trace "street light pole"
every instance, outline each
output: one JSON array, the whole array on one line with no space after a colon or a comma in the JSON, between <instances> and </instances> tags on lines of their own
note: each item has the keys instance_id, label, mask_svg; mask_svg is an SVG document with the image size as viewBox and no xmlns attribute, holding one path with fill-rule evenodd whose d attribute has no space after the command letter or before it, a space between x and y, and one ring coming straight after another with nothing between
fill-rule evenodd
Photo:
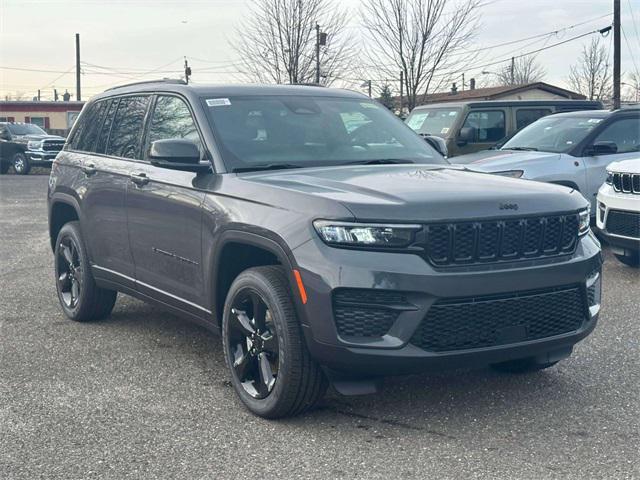
<instances>
[{"instance_id":1,"label":"street light pole","mask_svg":"<svg viewBox=\"0 0 640 480\"><path fill-rule=\"evenodd\" d=\"M620 15L620 0L614 0L614 13L613 24L614 36L613 40L614 48L613 82L613 109L620 109L620 103L621 61Z\"/></svg>"}]
</instances>

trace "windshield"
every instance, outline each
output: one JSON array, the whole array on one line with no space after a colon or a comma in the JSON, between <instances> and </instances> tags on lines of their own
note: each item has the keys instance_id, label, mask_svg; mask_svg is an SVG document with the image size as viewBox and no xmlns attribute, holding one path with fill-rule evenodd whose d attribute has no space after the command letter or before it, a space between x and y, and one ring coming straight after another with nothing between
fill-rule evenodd
<instances>
[{"instance_id":1,"label":"windshield","mask_svg":"<svg viewBox=\"0 0 640 480\"><path fill-rule=\"evenodd\" d=\"M422 134L427 134L439 136L444 138L448 135L460 111L460 108L435 108L431 109L415 109L406 120L407 125L416 132Z\"/></svg>"},{"instance_id":2,"label":"windshield","mask_svg":"<svg viewBox=\"0 0 640 480\"><path fill-rule=\"evenodd\" d=\"M203 98L204 103L208 109L225 164L230 171L238 171L263 168L288 168L366 163L402 163L447 164L446 160L384 107L375 102L359 98L345 98L302 96L248 96L227 98Z\"/></svg>"},{"instance_id":3,"label":"windshield","mask_svg":"<svg viewBox=\"0 0 640 480\"><path fill-rule=\"evenodd\" d=\"M576 117L561 116L557 117L550 116L540 119L521 130L502 146L501 150L532 150L557 153L563 153L567 152L580 142L601 122L604 118L582 116Z\"/></svg>"},{"instance_id":4,"label":"windshield","mask_svg":"<svg viewBox=\"0 0 640 480\"><path fill-rule=\"evenodd\" d=\"M11 134L20 136L21 135L27 135L31 134L40 135L46 135L46 132L39 127L35 125L31 124L8 124L7 127L11 133Z\"/></svg>"}]
</instances>

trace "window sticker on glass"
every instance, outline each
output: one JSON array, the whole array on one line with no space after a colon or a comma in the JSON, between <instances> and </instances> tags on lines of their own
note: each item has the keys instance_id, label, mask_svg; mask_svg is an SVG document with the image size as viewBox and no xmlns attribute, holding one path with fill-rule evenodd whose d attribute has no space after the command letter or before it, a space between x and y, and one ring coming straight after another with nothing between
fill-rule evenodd
<instances>
[{"instance_id":1,"label":"window sticker on glass","mask_svg":"<svg viewBox=\"0 0 640 480\"><path fill-rule=\"evenodd\" d=\"M596 118L590 118L589 120L588 118L588 123L597 123L601 122L602 119Z\"/></svg>"},{"instance_id":2,"label":"window sticker on glass","mask_svg":"<svg viewBox=\"0 0 640 480\"><path fill-rule=\"evenodd\" d=\"M413 115L408 119L407 124L411 129L415 130L419 130L422 126L428 114L429 113L418 113Z\"/></svg>"},{"instance_id":3,"label":"window sticker on glass","mask_svg":"<svg viewBox=\"0 0 640 480\"><path fill-rule=\"evenodd\" d=\"M450 111L448 115L451 116L456 116L458 112L454 110L455 111Z\"/></svg>"},{"instance_id":4,"label":"window sticker on glass","mask_svg":"<svg viewBox=\"0 0 640 480\"><path fill-rule=\"evenodd\" d=\"M379 107L379 106L373 103L364 102L359 104L364 108L374 109L378 109Z\"/></svg>"},{"instance_id":5,"label":"window sticker on glass","mask_svg":"<svg viewBox=\"0 0 640 480\"><path fill-rule=\"evenodd\" d=\"M450 129L447 127L443 127L445 128L442 128L440 133L442 134L446 134L448 133Z\"/></svg>"},{"instance_id":6,"label":"window sticker on glass","mask_svg":"<svg viewBox=\"0 0 640 480\"><path fill-rule=\"evenodd\" d=\"M216 98L214 99L207 99L206 101L207 105L211 107L222 106L227 106L232 104L228 98Z\"/></svg>"}]
</instances>

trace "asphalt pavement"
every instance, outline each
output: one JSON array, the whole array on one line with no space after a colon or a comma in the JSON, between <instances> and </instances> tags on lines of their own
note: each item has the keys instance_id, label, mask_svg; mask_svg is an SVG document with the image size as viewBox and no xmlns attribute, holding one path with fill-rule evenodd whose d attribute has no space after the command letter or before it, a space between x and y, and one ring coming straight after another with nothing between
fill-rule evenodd
<instances>
[{"instance_id":1,"label":"asphalt pavement","mask_svg":"<svg viewBox=\"0 0 640 480\"><path fill-rule=\"evenodd\" d=\"M233 392L217 336L160 309L121 295L109 320L81 325L64 318L56 297L46 219L47 175L0 175L0 479L140 479L199 478L446 479L615 479L640 478L640 273L622 265L607 253L604 271L604 304L597 331L576 347L572 357L553 368L536 374L513 376L485 369L387 379L382 393L364 397L343 397L331 391L318 409L302 417L276 421L262 420L245 411Z\"/></svg>"}]
</instances>

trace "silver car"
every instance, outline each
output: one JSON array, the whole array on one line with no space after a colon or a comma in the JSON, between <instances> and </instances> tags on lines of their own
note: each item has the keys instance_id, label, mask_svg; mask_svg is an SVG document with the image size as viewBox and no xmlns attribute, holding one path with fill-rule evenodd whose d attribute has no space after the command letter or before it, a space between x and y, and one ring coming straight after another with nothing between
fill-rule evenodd
<instances>
[{"instance_id":1,"label":"silver car","mask_svg":"<svg viewBox=\"0 0 640 480\"><path fill-rule=\"evenodd\" d=\"M582 111L556 114L544 117L529 125L517 133L499 148L456 157L452 161L474 170L514 177L560 184L579 190L591 204L592 217L596 212L596 194L606 178L606 166L614 161L638 158L640 150L640 106L611 111Z\"/></svg>"}]
</instances>

